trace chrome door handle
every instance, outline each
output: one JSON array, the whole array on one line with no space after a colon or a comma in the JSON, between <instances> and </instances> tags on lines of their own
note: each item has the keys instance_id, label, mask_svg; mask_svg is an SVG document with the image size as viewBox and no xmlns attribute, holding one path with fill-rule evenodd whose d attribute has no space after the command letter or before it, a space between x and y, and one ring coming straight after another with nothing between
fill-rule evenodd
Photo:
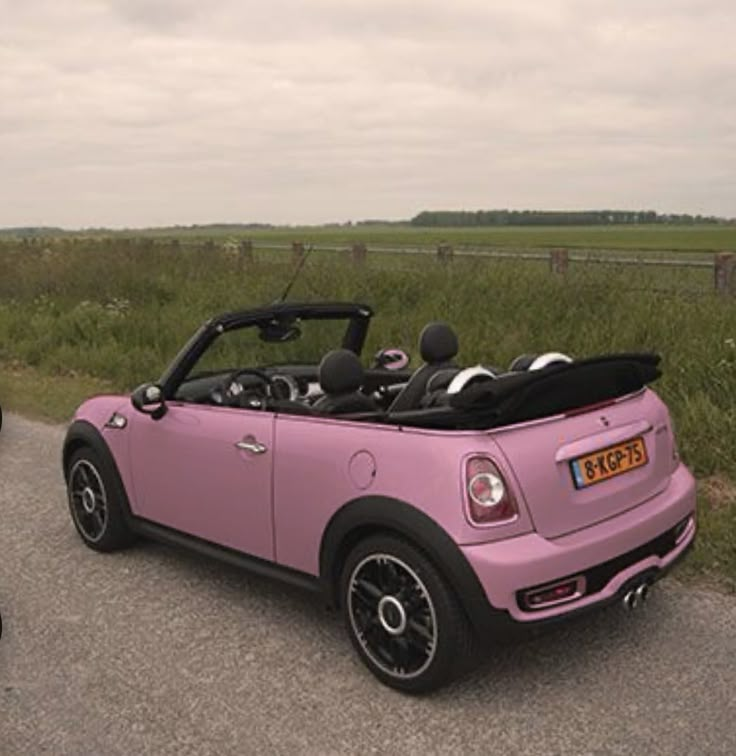
<instances>
[{"instance_id":1,"label":"chrome door handle","mask_svg":"<svg viewBox=\"0 0 736 756\"><path fill-rule=\"evenodd\" d=\"M267 447L254 439L252 440L248 440L244 439L244 440L239 441L234 444L238 449L250 452L254 454L262 454L267 451Z\"/></svg>"}]
</instances>

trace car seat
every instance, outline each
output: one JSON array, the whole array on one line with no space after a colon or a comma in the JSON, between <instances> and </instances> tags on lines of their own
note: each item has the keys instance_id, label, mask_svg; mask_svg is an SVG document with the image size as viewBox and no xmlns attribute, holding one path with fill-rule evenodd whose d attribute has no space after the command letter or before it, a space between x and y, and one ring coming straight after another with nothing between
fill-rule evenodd
<instances>
[{"instance_id":1,"label":"car seat","mask_svg":"<svg viewBox=\"0 0 736 756\"><path fill-rule=\"evenodd\" d=\"M323 358L319 367L319 382L324 394L313 406L314 411L332 415L376 411L376 406L372 399L364 394L359 390L364 381L364 371L359 359L355 353L346 349L338 349L327 353Z\"/></svg>"},{"instance_id":2,"label":"car seat","mask_svg":"<svg viewBox=\"0 0 736 756\"><path fill-rule=\"evenodd\" d=\"M419 348L420 354L425 363L413 373L406 385L398 395L390 407L391 412L410 410L420 407L422 399L427 391L428 382L437 373L451 369L458 369L453 360L459 351L458 339L451 327L445 323L437 322L427 324L422 330L419 341Z\"/></svg>"}]
</instances>

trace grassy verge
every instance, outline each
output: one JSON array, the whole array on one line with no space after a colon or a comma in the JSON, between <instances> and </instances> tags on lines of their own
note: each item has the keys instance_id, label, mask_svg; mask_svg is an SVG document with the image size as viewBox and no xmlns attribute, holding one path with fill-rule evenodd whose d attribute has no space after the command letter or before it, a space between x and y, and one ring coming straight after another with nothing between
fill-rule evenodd
<instances>
[{"instance_id":1,"label":"grassy verge","mask_svg":"<svg viewBox=\"0 0 736 756\"><path fill-rule=\"evenodd\" d=\"M698 521L699 531L695 549L677 570L677 576L685 580L695 580L708 583L727 592L736 593L736 482L722 476L712 476L698 481Z\"/></svg>"},{"instance_id":2,"label":"grassy verge","mask_svg":"<svg viewBox=\"0 0 736 756\"><path fill-rule=\"evenodd\" d=\"M39 370L16 363L0 363L0 405L4 410L19 413L31 418L54 423L63 423L69 420L77 406L86 398L93 395L113 391L112 383L88 376L48 375Z\"/></svg>"}]
</instances>

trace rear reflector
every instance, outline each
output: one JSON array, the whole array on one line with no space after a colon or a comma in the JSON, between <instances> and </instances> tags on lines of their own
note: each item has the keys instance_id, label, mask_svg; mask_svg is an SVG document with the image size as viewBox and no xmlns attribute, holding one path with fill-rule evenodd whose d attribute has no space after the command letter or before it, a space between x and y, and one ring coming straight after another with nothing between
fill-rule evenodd
<instances>
[{"instance_id":1,"label":"rear reflector","mask_svg":"<svg viewBox=\"0 0 736 756\"><path fill-rule=\"evenodd\" d=\"M523 594L524 608L531 610L538 610L576 599L583 595L585 591L585 578L581 575L528 591Z\"/></svg>"}]
</instances>

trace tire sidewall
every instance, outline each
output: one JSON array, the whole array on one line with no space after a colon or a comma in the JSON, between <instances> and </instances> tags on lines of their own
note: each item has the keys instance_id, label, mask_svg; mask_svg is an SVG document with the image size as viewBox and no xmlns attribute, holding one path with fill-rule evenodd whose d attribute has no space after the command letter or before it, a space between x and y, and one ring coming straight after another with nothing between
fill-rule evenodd
<instances>
[{"instance_id":1,"label":"tire sidewall","mask_svg":"<svg viewBox=\"0 0 736 756\"><path fill-rule=\"evenodd\" d=\"M446 683L461 670L464 656L465 634L469 632L466 619L452 590L426 555L406 540L390 535L372 536L359 543L351 552L344 563L340 579L340 604L343 614L343 620L352 644L362 661L374 675L386 685L407 693L427 693ZM349 607L349 596L350 578L357 565L367 557L378 554L385 554L395 557L412 569L424 585L434 609L436 628L436 648L432 660L426 669L414 677L394 676L375 663L363 646L353 627Z\"/></svg>"},{"instance_id":2,"label":"tire sidewall","mask_svg":"<svg viewBox=\"0 0 736 756\"><path fill-rule=\"evenodd\" d=\"M123 502L124 493L103 457L95 450L88 445L77 450L71 455L67 468L67 501L71 518L79 535L87 546L98 551L111 551L128 545L132 540L132 535L126 519ZM98 539L92 540L86 535L81 527L75 514L71 498L71 472L80 461L85 461L95 469L99 477L105 493L106 503L106 515L103 533Z\"/></svg>"}]
</instances>

